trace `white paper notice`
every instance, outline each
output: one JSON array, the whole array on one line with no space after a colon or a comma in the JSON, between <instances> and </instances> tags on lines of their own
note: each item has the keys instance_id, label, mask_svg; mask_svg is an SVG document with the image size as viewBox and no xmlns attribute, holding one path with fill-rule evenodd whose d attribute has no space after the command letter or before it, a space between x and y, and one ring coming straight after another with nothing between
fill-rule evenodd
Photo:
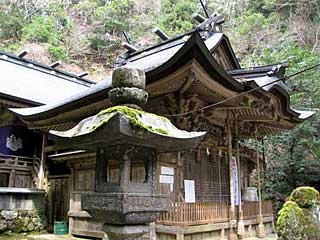
<instances>
[{"instance_id":1,"label":"white paper notice","mask_svg":"<svg viewBox=\"0 0 320 240\"><path fill-rule=\"evenodd\" d=\"M185 199L185 202L188 203L195 203L195 184L194 180L184 180Z\"/></svg>"},{"instance_id":2,"label":"white paper notice","mask_svg":"<svg viewBox=\"0 0 320 240\"><path fill-rule=\"evenodd\" d=\"M160 176L159 182L162 183L173 184L174 182L174 178L173 176L161 175Z\"/></svg>"},{"instance_id":3,"label":"white paper notice","mask_svg":"<svg viewBox=\"0 0 320 240\"><path fill-rule=\"evenodd\" d=\"M174 175L174 168L172 167L167 167L161 166L161 174L168 175Z\"/></svg>"}]
</instances>

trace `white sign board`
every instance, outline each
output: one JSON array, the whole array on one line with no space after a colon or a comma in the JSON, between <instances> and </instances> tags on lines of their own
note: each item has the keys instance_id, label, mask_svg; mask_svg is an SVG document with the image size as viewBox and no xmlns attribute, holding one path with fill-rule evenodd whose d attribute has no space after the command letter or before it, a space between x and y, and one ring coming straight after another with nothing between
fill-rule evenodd
<instances>
[{"instance_id":1,"label":"white sign board","mask_svg":"<svg viewBox=\"0 0 320 240\"><path fill-rule=\"evenodd\" d=\"M161 175L160 176L159 182L162 183L173 184L174 182L174 178L173 176Z\"/></svg>"},{"instance_id":2,"label":"white sign board","mask_svg":"<svg viewBox=\"0 0 320 240\"><path fill-rule=\"evenodd\" d=\"M161 166L161 174L168 175L174 175L174 168L172 167L167 167Z\"/></svg>"},{"instance_id":3,"label":"white sign board","mask_svg":"<svg viewBox=\"0 0 320 240\"><path fill-rule=\"evenodd\" d=\"M188 203L195 203L195 181L193 180L184 180L185 199L185 202Z\"/></svg>"}]
</instances>

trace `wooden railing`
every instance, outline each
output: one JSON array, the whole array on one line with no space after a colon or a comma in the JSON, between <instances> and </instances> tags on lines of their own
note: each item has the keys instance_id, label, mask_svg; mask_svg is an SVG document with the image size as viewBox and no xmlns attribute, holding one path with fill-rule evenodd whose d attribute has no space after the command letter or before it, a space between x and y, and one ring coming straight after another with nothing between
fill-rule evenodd
<instances>
[{"instance_id":1,"label":"wooden railing","mask_svg":"<svg viewBox=\"0 0 320 240\"><path fill-rule=\"evenodd\" d=\"M175 202L170 205L169 212L162 214L157 222L161 224L168 225L197 225L211 223L229 222L229 205L226 203L215 202L195 203L189 203ZM243 209L244 219L256 219L259 213L259 202L254 202L244 201L243 204ZM262 201L262 212L263 216L272 216L272 201Z\"/></svg>"},{"instance_id":2,"label":"wooden railing","mask_svg":"<svg viewBox=\"0 0 320 240\"><path fill-rule=\"evenodd\" d=\"M243 203L243 213L244 219L247 219L256 218L258 214L259 216L259 202L257 201L246 201L244 202ZM273 215L272 202L271 200L264 200L261 205L262 209L262 215L265 216L271 216Z\"/></svg>"},{"instance_id":3,"label":"wooden railing","mask_svg":"<svg viewBox=\"0 0 320 240\"><path fill-rule=\"evenodd\" d=\"M210 223L225 222L229 221L229 207L227 203L212 202L198 203L187 203L175 202L171 204L170 209L168 213L162 214L158 221L158 223L169 225L194 225Z\"/></svg>"},{"instance_id":4,"label":"wooden railing","mask_svg":"<svg viewBox=\"0 0 320 240\"><path fill-rule=\"evenodd\" d=\"M36 172L39 170L40 164L40 159L35 157L30 157L20 156L1 154L0 152L0 165L3 167L19 167L32 170L33 168Z\"/></svg>"}]
</instances>

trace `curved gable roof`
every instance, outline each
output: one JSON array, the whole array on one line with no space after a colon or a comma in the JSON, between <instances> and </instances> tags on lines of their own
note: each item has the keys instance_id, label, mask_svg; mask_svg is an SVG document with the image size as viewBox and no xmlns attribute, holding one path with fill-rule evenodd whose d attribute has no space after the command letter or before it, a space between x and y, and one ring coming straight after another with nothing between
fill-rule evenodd
<instances>
[{"instance_id":1,"label":"curved gable roof","mask_svg":"<svg viewBox=\"0 0 320 240\"><path fill-rule=\"evenodd\" d=\"M146 70L147 84L152 83L174 72L195 58L213 79L228 89L237 92L243 92L249 89L260 87L275 80L274 78L267 75L267 70L270 70L273 66L264 67L258 71L258 69L246 70L240 69L226 72L213 57L210 51L214 49L223 39L223 34L218 35L214 38L203 41L198 31L193 31L175 40L169 41L169 45L163 44L157 47L150 48L145 51L141 51L134 54L127 58L125 65L129 67L134 67ZM42 107L21 109L13 109L11 110L27 121L34 121L46 119L51 117L62 111L72 111L86 105L89 99L96 101L100 101L107 98L106 93L111 86L110 79L104 81L97 85L57 104ZM312 115L312 113L294 111L290 106L290 100L289 95L283 83L279 82L259 90L260 93L267 92L273 95L279 99L281 103L281 112L295 123L297 123ZM245 81L241 81L237 80L241 75L245 75Z\"/></svg>"}]
</instances>

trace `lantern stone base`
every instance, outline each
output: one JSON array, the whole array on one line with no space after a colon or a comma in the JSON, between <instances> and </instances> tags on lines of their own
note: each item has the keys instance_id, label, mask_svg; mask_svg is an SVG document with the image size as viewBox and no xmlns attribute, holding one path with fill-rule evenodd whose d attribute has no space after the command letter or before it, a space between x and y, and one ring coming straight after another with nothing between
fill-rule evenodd
<instances>
[{"instance_id":1,"label":"lantern stone base","mask_svg":"<svg viewBox=\"0 0 320 240\"><path fill-rule=\"evenodd\" d=\"M142 225L113 225L105 224L102 231L106 232L110 240L136 240L143 236L144 235L149 232L150 228L150 226L146 224Z\"/></svg>"},{"instance_id":2,"label":"lantern stone base","mask_svg":"<svg viewBox=\"0 0 320 240\"><path fill-rule=\"evenodd\" d=\"M133 225L150 223L155 221L160 214L167 211L168 206L167 199L163 195L143 193L95 193L83 193L81 197L82 199L82 210L86 211L96 219L106 224L117 225Z\"/></svg>"}]
</instances>

